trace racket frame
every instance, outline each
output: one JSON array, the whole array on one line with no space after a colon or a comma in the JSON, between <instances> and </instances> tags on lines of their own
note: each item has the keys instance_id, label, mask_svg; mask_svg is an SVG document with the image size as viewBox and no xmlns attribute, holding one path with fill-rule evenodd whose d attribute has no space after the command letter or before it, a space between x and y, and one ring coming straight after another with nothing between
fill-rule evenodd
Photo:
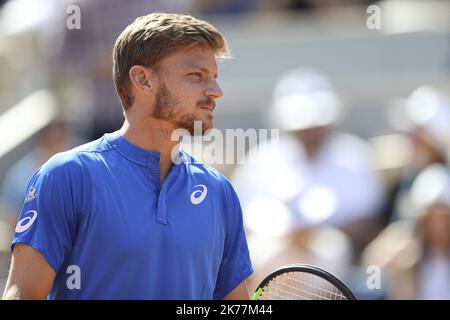
<instances>
[{"instance_id":1,"label":"racket frame","mask_svg":"<svg viewBox=\"0 0 450 320\"><path fill-rule=\"evenodd\" d=\"M329 282L342 292L343 295L349 300L357 300L356 296L352 292L343 281L338 278L332 274L316 266L311 265L307 264L291 264L279 268L274 271L265 277L261 282L255 291L252 297L252 300L258 300L262 294L265 286L272 280L281 274L293 272L302 272L312 274L317 276Z\"/></svg>"}]
</instances>

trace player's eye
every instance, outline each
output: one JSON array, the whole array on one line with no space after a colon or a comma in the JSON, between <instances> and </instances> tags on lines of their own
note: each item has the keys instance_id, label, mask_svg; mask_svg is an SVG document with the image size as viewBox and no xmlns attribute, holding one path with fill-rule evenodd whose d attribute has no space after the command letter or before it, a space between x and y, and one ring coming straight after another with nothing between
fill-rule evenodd
<instances>
[{"instance_id":1,"label":"player's eye","mask_svg":"<svg viewBox=\"0 0 450 320\"><path fill-rule=\"evenodd\" d=\"M191 72L193 73L189 73L189 77L190 76L197 79L201 79L202 77L202 73L200 72Z\"/></svg>"}]
</instances>

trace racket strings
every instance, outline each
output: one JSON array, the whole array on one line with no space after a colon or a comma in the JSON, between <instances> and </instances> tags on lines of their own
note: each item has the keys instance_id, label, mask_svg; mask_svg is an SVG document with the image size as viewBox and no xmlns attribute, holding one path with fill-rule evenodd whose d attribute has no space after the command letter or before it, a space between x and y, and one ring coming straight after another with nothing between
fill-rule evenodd
<instances>
[{"instance_id":1,"label":"racket strings","mask_svg":"<svg viewBox=\"0 0 450 320\"><path fill-rule=\"evenodd\" d=\"M338 296L342 298L342 299L346 299L346 298L339 289L327 281L315 276L313 276L310 278L321 280L320 282L324 284L323 286L315 286L311 283L310 283L297 279L287 276L287 279L292 281L301 283L303 285L312 287L324 293L325 294L329 294L329 297L332 298L336 296ZM334 300L336 299L332 299L330 300ZM329 289L326 288L328 287Z\"/></svg>"},{"instance_id":2,"label":"racket strings","mask_svg":"<svg viewBox=\"0 0 450 320\"><path fill-rule=\"evenodd\" d=\"M263 289L263 293L259 299L294 300L346 300L347 298L339 289L329 282L318 276L312 274L300 272L292 272L288 273L282 274L271 280Z\"/></svg>"},{"instance_id":3,"label":"racket strings","mask_svg":"<svg viewBox=\"0 0 450 320\"><path fill-rule=\"evenodd\" d=\"M280 283L277 285L279 285L278 289L279 291L283 291L286 295L292 296L292 298L296 299L300 297L301 298L305 300L313 300L314 298L318 298L318 300L333 300L329 298L328 297L319 295L312 292L307 291L298 287L296 287L289 285L285 283ZM284 289L280 286L284 286L288 289ZM307 296L299 294L302 293L307 294L305 295ZM307 295L310 295L309 298Z\"/></svg>"},{"instance_id":4,"label":"racket strings","mask_svg":"<svg viewBox=\"0 0 450 320\"><path fill-rule=\"evenodd\" d=\"M276 290L271 290L268 294L269 299L275 297L277 297L277 299L288 300L313 300L312 297L308 297L307 294L311 294L305 291L304 291L307 295L306 296L301 294L299 292L295 292L283 289L284 288L279 287L278 286ZM280 284L283 285L285 284Z\"/></svg>"}]
</instances>

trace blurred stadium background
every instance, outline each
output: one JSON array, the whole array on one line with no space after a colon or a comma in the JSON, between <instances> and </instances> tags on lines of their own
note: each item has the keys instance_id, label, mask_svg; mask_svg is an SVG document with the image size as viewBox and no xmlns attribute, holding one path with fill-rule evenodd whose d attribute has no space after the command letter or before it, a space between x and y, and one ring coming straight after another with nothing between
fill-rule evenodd
<instances>
[{"instance_id":1,"label":"blurred stadium background","mask_svg":"<svg viewBox=\"0 0 450 320\"><path fill-rule=\"evenodd\" d=\"M450 141L450 36L450 1L250 0L159 0L90 0L82 1L40 0L0 0L0 293L7 276L10 258L9 243L25 194L26 185L33 172L53 154L118 129L124 119L111 77L111 47L119 32L137 16L156 11L188 13L211 22L221 30L227 39L235 58L220 65L220 83L225 94L216 108L215 125L222 130L233 128L281 128L283 135L295 138L286 144L289 153L293 150L288 143L302 146L297 160L282 167L286 172L258 176L270 168L270 161L251 168L245 165L213 164L233 181L241 198L249 243L256 273L251 282L251 290L263 274L276 267L291 262L314 263L334 272L346 281L359 297L367 299L411 299L450 298L450 189L448 160ZM342 107L338 120L288 130L274 120L275 89L287 71L299 68L315 70L327 85L316 90L330 92L338 98ZM335 145L327 158L318 161L317 150L326 149L326 137L345 133L347 137ZM266 187L253 188L259 177L269 186L284 181L294 188L280 195ZM367 27L374 11L366 12L371 4L380 10L380 30ZM369 286L372 265L380 268L381 286ZM71 29L66 25L80 9L80 28ZM302 81L314 88L314 76L306 74ZM308 201L312 203L313 222L307 221ZM314 89L301 93L312 99ZM296 186L295 179L309 182ZM343 158L346 165L334 160Z\"/></svg>"}]
</instances>

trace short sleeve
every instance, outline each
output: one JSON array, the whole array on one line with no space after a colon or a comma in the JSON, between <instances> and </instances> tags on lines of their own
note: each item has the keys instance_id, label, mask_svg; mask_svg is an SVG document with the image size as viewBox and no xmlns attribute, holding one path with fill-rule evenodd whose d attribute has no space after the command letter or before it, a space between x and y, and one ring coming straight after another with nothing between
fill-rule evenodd
<instances>
[{"instance_id":1,"label":"short sleeve","mask_svg":"<svg viewBox=\"0 0 450 320\"><path fill-rule=\"evenodd\" d=\"M82 179L81 164L74 155L67 153L62 153L54 156L34 174L28 184L25 198L12 241L11 250L14 250L14 245L18 243L29 245L42 254L53 269L57 272L63 263L67 252L71 249L76 236L78 217L82 201L81 197Z\"/></svg>"},{"instance_id":2,"label":"short sleeve","mask_svg":"<svg viewBox=\"0 0 450 320\"><path fill-rule=\"evenodd\" d=\"M217 280L213 298L218 300L223 298L243 281L250 276L253 272L250 256L243 224L242 211L238 197L230 183L226 180L226 198L223 204L224 212L224 224L226 229L224 252Z\"/></svg>"}]
</instances>

